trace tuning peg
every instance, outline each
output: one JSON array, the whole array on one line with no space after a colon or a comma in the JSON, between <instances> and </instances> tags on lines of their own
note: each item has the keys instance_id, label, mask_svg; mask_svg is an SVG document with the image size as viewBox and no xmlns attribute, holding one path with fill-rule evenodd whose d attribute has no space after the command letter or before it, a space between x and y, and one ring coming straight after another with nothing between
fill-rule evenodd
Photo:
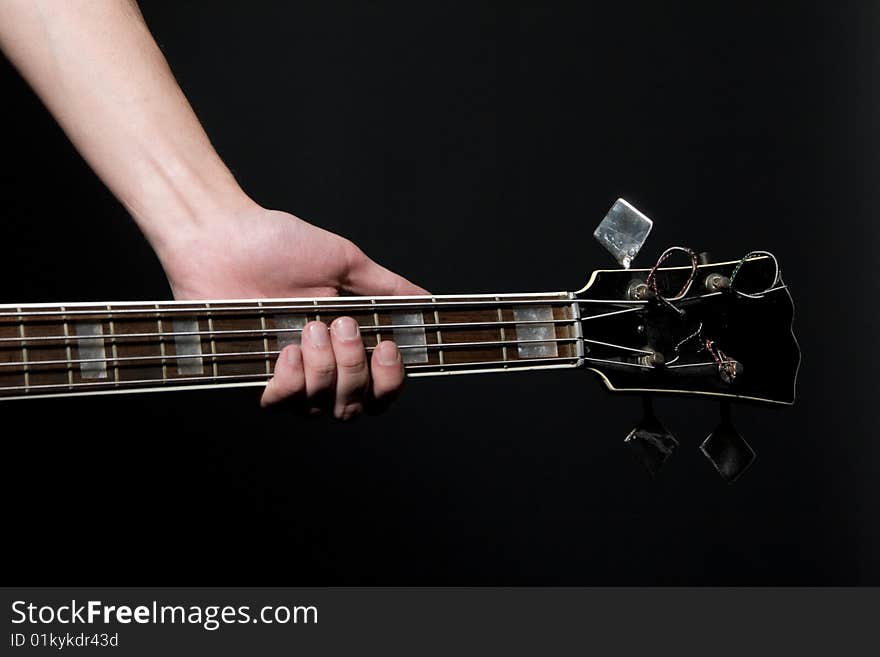
<instances>
[{"instance_id":1,"label":"tuning peg","mask_svg":"<svg viewBox=\"0 0 880 657\"><path fill-rule=\"evenodd\" d=\"M675 437L665 428L655 415L650 397L646 396L643 399L643 416L640 422L626 437L625 444L630 447L651 475L654 477L679 444Z\"/></svg>"},{"instance_id":2,"label":"tuning peg","mask_svg":"<svg viewBox=\"0 0 880 657\"><path fill-rule=\"evenodd\" d=\"M618 198L595 230L593 236L615 259L624 269L628 269L645 242L653 226L653 221L624 199Z\"/></svg>"},{"instance_id":3,"label":"tuning peg","mask_svg":"<svg viewBox=\"0 0 880 657\"><path fill-rule=\"evenodd\" d=\"M756 458L756 453L732 425L730 403L724 400L721 404L721 417L719 425L701 444L700 449L713 465L721 476L729 483L733 483L749 468Z\"/></svg>"}]
</instances>

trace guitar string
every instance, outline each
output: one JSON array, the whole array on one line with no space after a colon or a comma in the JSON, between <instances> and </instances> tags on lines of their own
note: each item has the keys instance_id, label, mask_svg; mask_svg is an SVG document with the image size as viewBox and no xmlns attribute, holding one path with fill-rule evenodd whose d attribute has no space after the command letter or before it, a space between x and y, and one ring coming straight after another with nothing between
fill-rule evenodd
<instances>
[{"instance_id":1,"label":"guitar string","mask_svg":"<svg viewBox=\"0 0 880 657\"><path fill-rule=\"evenodd\" d=\"M121 362L131 361L158 360L163 363L170 359L176 360L190 358L212 359L236 357L278 355L280 351L272 352L248 352L217 354L205 354L166 356L152 356L92 359L77 359L53 361L29 360L25 361L0 363L0 367L20 367L24 371L35 371L35 367L58 364L70 366L77 364L92 363L115 363L117 368ZM444 349L482 347L492 347L508 344L515 345L533 343L538 344L552 342L575 342L579 341L650 356L650 351L584 338L549 338L528 341L524 340L508 341L481 341L466 343L447 343L440 345L399 345L403 349ZM508 324L569 324L573 325L591 319L635 311L639 308L629 308L616 311L567 320L526 320L522 322L482 322L460 323L463 327ZM56 338L64 341L62 346L67 346L75 339L108 339L131 337L130 334L97 334L93 336L35 336L31 338L8 339L12 342L23 343L36 338ZM273 331L245 331L250 335L264 336L269 333L285 332L285 328ZM216 335L221 332L180 332L179 335ZM435 325L399 325L405 329L434 327ZM393 328L392 326L370 326L362 327L368 330L379 330ZM604 361L614 364L647 367L638 364L619 361ZM179 334L154 333L147 336L174 336ZM765 291L765 293L787 287L783 285ZM584 357L585 360L603 360ZM372 351L374 347L367 347L366 351ZM303 329L291 329L293 333ZM712 296L719 293L712 293L705 296ZM436 325L441 329L444 324Z\"/></svg>"},{"instance_id":2,"label":"guitar string","mask_svg":"<svg viewBox=\"0 0 880 657\"><path fill-rule=\"evenodd\" d=\"M48 346L65 346L78 340L99 339L114 339L132 337L145 337L162 339L166 337L205 336L209 337L226 334L242 337L262 337L279 333L302 333L303 328L278 328L274 329L245 329L234 331L207 331L149 332L137 334L108 333L81 335L32 336L0 338L0 343L16 343L17 349L32 341L47 341L54 340L61 341L62 345L52 345ZM533 320L494 322L470 322L396 325L358 325L361 330L380 331L398 328L403 330L422 329L465 328L488 327L527 324L572 324L637 311L638 307L584 316L575 319L553 320ZM11 348L0 345L0 348ZM150 322L155 322L155 316Z\"/></svg>"},{"instance_id":3,"label":"guitar string","mask_svg":"<svg viewBox=\"0 0 880 657\"><path fill-rule=\"evenodd\" d=\"M271 336L280 333L302 333L304 328L296 327L294 328L256 329L238 329L234 330L159 332L82 334L67 336L58 335L50 336L33 336L0 338L0 349L3 343L26 343L50 341L59 341L74 342L85 339L155 338L198 337L210 338L220 336L229 336L233 338L258 337ZM549 320L501 321L436 323L423 324L359 325L360 331L376 331L424 329L452 329L485 328L490 330L494 327L539 324L551 324L555 325L576 324L578 320L572 319L555 319Z\"/></svg>"},{"instance_id":4,"label":"guitar string","mask_svg":"<svg viewBox=\"0 0 880 657\"><path fill-rule=\"evenodd\" d=\"M85 316L100 316L104 318L112 318L119 315L144 315L144 319L153 319L158 314L175 314L191 316L225 313L239 314L244 312L289 311L303 311L307 314L315 312L316 308L321 311L334 310L360 310L371 312L387 308L432 311L448 307L485 307L491 310L499 306L552 305L564 306L589 304L611 306L643 306L649 304L649 300L605 299L535 298L512 300L498 300L494 298L476 301L459 300L411 301L367 303L359 301L345 302L346 297L326 297L325 299L336 299L334 303L317 305L313 302L304 304L266 305L274 302L269 298L261 305L198 306L182 307L161 307L162 302L144 302L144 308L131 308L107 309L106 305L96 304L96 309L68 310L0 312L0 321L7 319L15 321L48 317ZM679 304L691 302L721 294L720 292L710 292L679 300ZM762 295L787 287L785 284L762 290ZM157 311L157 304L162 309Z\"/></svg>"},{"instance_id":5,"label":"guitar string","mask_svg":"<svg viewBox=\"0 0 880 657\"><path fill-rule=\"evenodd\" d=\"M24 319L69 316L96 316L107 317L138 314L154 318L158 314L197 315L227 313L235 314L272 311L302 311L307 314L332 310L350 311L359 310L372 313L376 310L388 309L432 311L450 307L485 307L490 310L503 306L558 305L565 306L591 304L616 306L623 305L644 306L648 301L636 300L623 300L552 298L505 300L490 299L475 301L409 301L368 303L359 301L345 302L345 297L326 297L325 299L335 299L334 303L320 303L272 305L273 300L267 299L261 306L247 305L178 307L174 306L161 307L162 302L145 303L145 308L131 308L107 309L106 305L96 303L96 309L67 310L0 312L0 320L7 319L17 321Z\"/></svg>"},{"instance_id":6,"label":"guitar string","mask_svg":"<svg viewBox=\"0 0 880 657\"><path fill-rule=\"evenodd\" d=\"M265 361L266 357L279 355L282 350L270 350L268 351L255 351L170 355L151 355L109 358L66 359L48 360L28 360L0 363L0 368L20 368L13 373L27 370L39 373L38 367L43 366L66 365L68 368L75 365L98 364L117 366L121 363L142 363L146 361L160 361L158 362L198 359L216 362L231 358L242 358L238 362L253 360ZM526 340L511 340L481 341L416 345L400 345L397 349L423 349L428 351L486 347L491 348L506 346L561 344L583 342L644 355L652 355L650 351L577 337L553 338ZM371 352L375 350L377 346L367 346L364 351Z\"/></svg>"},{"instance_id":7,"label":"guitar string","mask_svg":"<svg viewBox=\"0 0 880 657\"><path fill-rule=\"evenodd\" d=\"M634 307L609 312L583 316L577 319L565 320L534 320L495 322L475 322L399 325L360 325L361 330L373 330L435 328L457 328L527 324L563 324L602 318L637 311L640 307ZM77 339L109 339L132 337L162 337L233 334L231 331L194 332L149 332L138 334L108 333L71 336L32 336L0 338L0 343L12 342L20 344L24 342L58 340L66 344ZM155 322L159 314L165 314L165 310L157 312L155 308L151 311L146 309L99 311L101 310L53 312L44 314L36 313L16 313L8 314L0 313L0 321L6 318L15 318L16 324L27 323L23 320L38 316L58 315L65 316L80 312L102 320L112 320L114 316L122 312L138 313L145 316L130 321ZM187 316L196 318L219 311L237 312L245 308L229 308L212 307L197 309L181 309ZM595 302L613 306L629 302L600 300L573 300L559 301L539 300L537 305L553 305L559 303L565 306L576 304ZM240 330L240 335L262 336L268 334L283 332L302 332L301 328L284 329L277 328L272 330ZM682 304L721 295L723 292L712 292L678 301ZM264 316L266 310L290 309L290 306L279 307L264 306L252 308ZM304 314L314 314L316 308L325 311L326 307L310 305L297 307L310 312ZM783 284L765 290L762 295L788 288ZM395 307L413 309L422 308L421 304L410 304ZM488 306L497 306L498 302L487 302ZM649 302L637 302L641 305ZM382 307L378 304L370 307Z\"/></svg>"},{"instance_id":8,"label":"guitar string","mask_svg":"<svg viewBox=\"0 0 880 657\"><path fill-rule=\"evenodd\" d=\"M170 384L242 380L259 382L271 378L273 374L261 373L248 374L186 377L178 377L171 379L144 379L136 380L79 382L74 384L39 384L31 386L10 386L0 387L0 392L10 392L58 389L67 390L74 388L93 387L118 388L121 384L134 386L151 384L160 387ZM586 357L569 356L560 358L495 361L480 362L415 365L406 365L407 370L421 371L426 370L447 370L468 367L493 367L502 366L508 369L515 369L533 367L544 367L556 365L569 361L573 364L580 360L632 367L643 369L651 369L646 365ZM713 362L672 366L670 369L703 366L714 366Z\"/></svg>"},{"instance_id":9,"label":"guitar string","mask_svg":"<svg viewBox=\"0 0 880 657\"><path fill-rule=\"evenodd\" d=\"M778 261L775 255L768 251L760 250L756 250L748 253L740 260L734 268L729 278L729 285L731 290L738 295L746 298L757 299L762 297L766 292L751 293L743 292L736 287L735 281L739 273L743 266L750 258L763 256L771 258L775 269L772 283L770 287L772 288L779 279L780 273L780 269Z\"/></svg>"},{"instance_id":10,"label":"guitar string","mask_svg":"<svg viewBox=\"0 0 880 657\"><path fill-rule=\"evenodd\" d=\"M691 286L698 272L698 257L694 251L688 247L676 246L672 246L665 250L660 256L649 272L644 283L653 291L656 299L678 314L683 316L684 312L672 302L678 301L685 297ZM674 253L684 253L689 256L691 263L690 272L685 282L678 292L673 297L666 297L660 291L656 276L657 272L664 261L673 255Z\"/></svg>"},{"instance_id":11,"label":"guitar string","mask_svg":"<svg viewBox=\"0 0 880 657\"><path fill-rule=\"evenodd\" d=\"M409 308L424 307L430 310L445 306L470 306L483 305L492 308L501 305L568 305L572 304L637 305L647 304L648 300L544 298L510 299L500 300L495 297L477 301L446 299L437 301L435 296L426 297L423 303L409 301L403 302L375 302L374 298L368 302L358 301L364 297L352 297L353 301L345 302L346 297L337 297L338 303L319 306L321 310L341 310L362 309L372 312L380 308ZM109 317L124 314L150 313L154 316L158 304L154 302L144 302L151 309L141 308L86 310L61 310L30 312L21 311L18 306L6 305L17 308L16 312L0 312L0 320L7 318L17 320L38 317L99 314ZM179 308L169 307L163 309L162 313L188 314L209 312L232 312L276 310L315 310L315 301L306 305L266 306L264 302L256 306L250 305ZM748 253L737 262L731 276L732 283L745 263L751 260L771 258L775 267L775 277L769 288L754 295L735 290L741 297L758 298L774 290L779 274L778 262L772 253L765 251L753 251ZM656 273L662 263L673 251L693 252L683 247L670 247L649 271L648 280L656 292ZM667 268L663 270L691 269L685 286L689 288L698 267L693 264L691 268L683 267ZM685 301L713 295L711 294L681 300ZM679 300L681 292L671 300Z\"/></svg>"},{"instance_id":12,"label":"guitar string","mask_svg":"<svg viewBox=\"0 0 880 657\"><path fill-rule=\"evenodd\" d=\"M136 338L169 337L234 335L259 337L280 333L301 333L303 328L277 328L273 329L249 329L217 331L169 331L150 333L121 333L82 335L71 336L67 335L32 336L0 338L0 346L4 343L14 343L18 344L56 340L61 341L65 345L75 340ZM591 319L598 319L635 311L639 308L627 308L608 312L582 316L577 319L569 319L475 322L452 322L436 324L392 324L384 325L366 324L358 325L361 331L376 331L400 329L417 329L468 328L502 326L513 326L521 324L573 324ZM87 311L92 315L100 315L99 319L113 319L113 312ZM711 292L700 296L682 300L686 302L692 299L703 299L724 294L720 292ZM134 322L142 319L151 323L155 321L157 314L154 309L151 316L129 320ZM764 295L789 287L786 285L779 285L764 291ZM216 308L202 309L202 315L207 311L212 311ZM305 314L313 314L316 306L307 306L313 312ZM148 316L150 311L138 310ZM572 305L570 300L564 305ZM614 305L611 301L606 305Z\"/></svg>"},{"instance_id":13,"label":"guitar string","mask_svg":"<svg viewBox=\"0 0 880 657\"><path fill-rule=\"evenodd\" d=\"M570 320L526 320L522 322L463 322L464 328L508 325L527 324L571 324L637 310L650 302L646 300L616 300L537 298L501 301L497 298L478 301L444 300L438 302L434 296L430 302L377 302L373 299L367 304L357 301L339 301L320 305L315 301L306 306L294 305L268 306L261 302L257 307L243 305L191 307L187 308L167 307L158 312L160 306L154 305L148 310L143 308L67 310L30 312L0 313L0 321L7 318L17 320L23 327L26 320L58 316L63 317L66 329L68 316L100 316L101 321L120 315L146 315L149 322L159 315L177 314L182 315L211 316L257 310L262 319L268 310L305 310L307 315L314 311L340 310L345 311L368 309L375 314L377 309L396 308L411 310L427 308L436 312L443 307L463 307L486 306L492 309L509 306L539 305L543 306L597 304L609 306L634 306L623 310L613 311ZM748 252L737 264L730 278L732 291L740 297L759 299L786 285L776 286L779 274L778 262L773 254L763 251ZM212 344L212 354L174 355L173 359L198 358L214 363L214 376L185 377L124 381L128 385L192 381L218 381L243 378L257 381L271 377L270 373L235 375L217 375L218 361L225 359L245 357L244 363L257 357L276 356L280 351L226 353L214 353ZM446 350L477 347L493 347L511 344L515 345L578 342L595 344L636 353L649 355L653 352L579 337L530 340L508 340L426 345L399 345L401 349ZM775 270L774 280L768 288L756 294L743 293L732 285L745 262L755 257L771 257ZM113 363L118 373L121 362L157 360L164 366L169 357L163 355L96 359L66 359L62 361L29 361L0 363L0 367L21 367L26 376L29 371L37 373L35 367L59 364L69 371L75 364L96 363ZM491 361L484 364L496 367L500 365L518 367L539 365L538 361L556 363L561 361L594 362L644 369L652 369L648 364L604 359L582 355L561 357L557 356L550 359L530 359ZM678 312L683 312L660 295L655 276L664 259L677 249L692 255L692 265L684 288L672 300L686 303L719 294L711 293L683 299L695 277L697 270L694 253L681 247L666 250L649 273L648 281L656 296ZM117 376L114 381L82 382L75 384L43 384L5 387L0 390L11 391L60 388L65 389L100 386L116 388L120 383ZM185 335L201 336L206 333L213 339L218 335L258 335L264 337L270 333L299 332L303 329L276 329L272 331L219 331L172 332L171 336ZM114 334L111 327L110 335L76 336L80 340L90 339L113 340L114 348L118 339L135 337L131 334ZM717 362L671 365L669 369L718 365ZM361 327L368 331L394 330L397 326L371 326ZM412 365L406 367L411 370L438 368L434 364ZM25 335L8 341L20 344L24 355L24 344L29 341ZM444 366L480 367L479 363L459 363ZM166 334L160 331L144 337L159 337L161 345ZM47 341L63 338L59 336L32 336ZM72 340L65 334L63 345L68 348ZM423 325L404 325L400 328L427 328ZM445 329L463 328L447 324ZM365 347L366 351L372 351L378 347ZM442 324L435 328L445 328ZM443 371L444 365L438 367Z\"/></svg>"},{"instance_id":14,"label":"guitar string","mask_svg":"<svg viewBox=\"0 0 880 657\"><path fill-rule=\"evenodd\" d=\"M127 386L150 385L161 387L171 384L226 381L241 380L257 382L271 378L273 374L263 373L254 374L225 375L190 377L178 377L170 379L150 379L111 381L93 381L70 384L38 384L30 386L8 386L0 387L0 392L10 392L59 389L64 390L101 387L117 389L122 383ZM587 357L570 356L550 359L535 359L458 363L415 365L407 365L406 370L422 371L431 369L440 371L468 367L495 367L502 366L508 369L555 366L570 360L574 365L580 360L649 369L647 365L634 364ZM712 366L714 363L697 363L693 364L673 366L669 369L702 366Z\"/></svg>"},{"instance_id":15,"label":"guitar string","mask_svg":"<svg viewBox=\"0 0 880 657\"><path fill-rule=\"evenodd\" d=\"M0 392L7 392L55 389L69 391L75 388L89 388L102 387L114 389L123 385L133 385L150 384L158 388L174 385L180 383L191 383L241 380L257 382L271 378L272 374L262 372L253 374L221 375L210 375L194 377L178 377L166 379L148 379L115 381L111 380L56 384L39 384L28 386L12 386L0 387ZM539 367L552 367L562 365L575 365L580 359L576 356L568 357L459 363L415 365L406 365L406 369L418 371L432 370L441 371L462 369L466 367L520 369Z\"/></svg>"}]
</instances>

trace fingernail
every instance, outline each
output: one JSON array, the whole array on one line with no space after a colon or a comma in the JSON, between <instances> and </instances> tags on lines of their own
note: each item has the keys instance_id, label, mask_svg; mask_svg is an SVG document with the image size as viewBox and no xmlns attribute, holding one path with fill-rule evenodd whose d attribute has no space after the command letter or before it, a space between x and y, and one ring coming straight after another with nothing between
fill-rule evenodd
<instances>
[{"instance_id":1,"label":"fingernail","mask_svg":"<svg viewBox=\"0 0 880 657\"><path fill-rule=\"evenodd\" d=\"M398 364L400 360L399 355L399 351L395 343L388 341L380 343L377 348L379 365L388 366Z\"/></svg>"},{"instance_id":2,"label":"fingernail","mask_svg":"<svg viewBox=\"0 0 880 657\"><path fill-rule=\"evenodd\" d=\"M322 347L329 345L329 335L326 326L317 322L309 325L308 330L308 334L309 340L313 346Z\"/></svg>"},{"instance_id":3,"label":"fingernail","mask_svg":"<svg viewBox=\"0 0 880 657\"><path fill-rule=\"evenodd\" d=\"M287 363L290 365L296 365L298 360L298 354L296 350L299 348L294 345L291 345L285 350Z\"/></svg>"},{"instance_id":4,"label":"fingernail","mask_svg":"<svg viewBox=\"0 0 880 657\"><path fill-rule=\"evenodd\" d=\"M359 326L351 317L340 317L333 322L331 326L334 333L340 340L347 341L356 340L359 336Z\"/></svg>"}]
</instances>

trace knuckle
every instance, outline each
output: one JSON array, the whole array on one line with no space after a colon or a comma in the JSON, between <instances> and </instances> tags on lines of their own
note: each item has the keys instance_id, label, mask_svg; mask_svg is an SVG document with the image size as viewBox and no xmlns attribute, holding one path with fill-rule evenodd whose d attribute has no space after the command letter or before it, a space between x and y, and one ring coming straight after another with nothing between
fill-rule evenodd
<instances>
[{"instance_id":1,"label":"knuckle","mask_svg":"<svg viewBox=\"0 0 880 657\"><path fill-rule=\"evenodd\" d=\"M345 374L358 375L365 373L367 369L366 360L361 356L354 356L347 358L342 358L337 361L338 369Z\"/></svg>"},{"instance_id":2,"label":"knuckle","mask_svg":"<svg viewBox=\"0 0 880 657\"><path fill-rule=\"evenodd\" d=\"M367 265L370 261L369 257L358 246L351 242L346 240L347 244L343 247L343 262L345 262L349 271L358 270Z\"/></svg>"},{"instance_id":3,"label":"knuckle","mask_svg":"<svg viewBox=\"0 0 880 657\"><path fill-rule=\"evenodd\" d=\"M355 243L350 240L343 238L341 246L348 260L353 263L356 263L365 259L366 255Z\"/></svg>"},{"instance_id":4,"label":"knuckle","mask_svg":"<svg viewBox=\"0 0 880 657\"><path fill-rule=\"evenodd\" d=\"M323 379L328 379L335 376L337 369L336 363L331 361L323 361L323 362L311 364L308 371L314 376Z\"/></svg>"},{"instance_id":5,"label":"knuckle","mask_svg":"<svg viewBox=\"0 0 880 657\"><path fill-rule=\"evenodd\" d=\"M360 415L363 411L363 404L360 402L354 402L346 404L337 407L334 412L335 418L341 421L349 421Z\"/></svg>"}]
</instances>

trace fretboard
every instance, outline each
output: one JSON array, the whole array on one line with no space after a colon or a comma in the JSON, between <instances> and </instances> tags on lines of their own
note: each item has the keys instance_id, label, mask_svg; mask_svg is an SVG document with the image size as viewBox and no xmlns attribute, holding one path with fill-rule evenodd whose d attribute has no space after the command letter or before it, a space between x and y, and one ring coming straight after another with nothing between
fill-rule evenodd
<instances>
[{"instance_id":1,"label":"fretboard","mask_svg":"<svg viewBox=\"0 0 880 657\"><path fill-rule=\"evenodd\" d=\"M163 390L212 386L262 386L272 375L275 359L286 345L300 342L303 327L312 320L328 323L342 315L356 319L368 352L384 339L397 342L409 376L420 376L578 366L582 353L578 307L571 293L560 293L417 297L354 297L258 300L0 305L0 399L11 398Z\"/></svg>"}]
</instances>

